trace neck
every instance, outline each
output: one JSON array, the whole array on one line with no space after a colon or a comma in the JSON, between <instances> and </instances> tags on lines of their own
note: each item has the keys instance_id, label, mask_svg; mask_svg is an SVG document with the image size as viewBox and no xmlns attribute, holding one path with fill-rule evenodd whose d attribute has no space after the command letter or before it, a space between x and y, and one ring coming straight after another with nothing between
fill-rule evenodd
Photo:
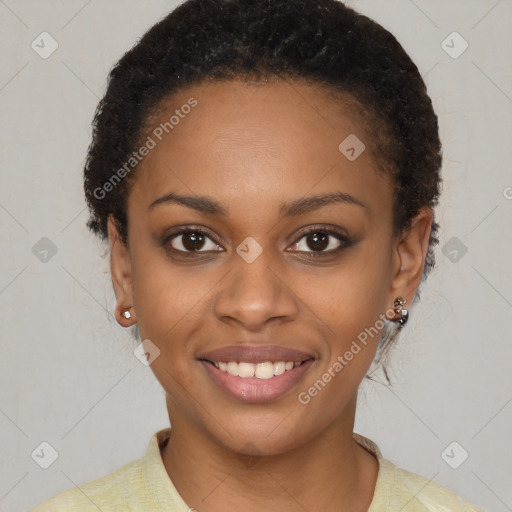
<instances>
[{"instance_id":1,"label":"neck","mask_svg":"<svg viewBox=\"0 0 512 512\"><path fill-rule=\"evenodd\" d=\"M292 511L317 510L343 512L366 512L372 500L378 471L378 463L375 457L355 442L352 436L355 412L355 402L351 414L334 422L318 436L305 444L282 454L258 457L244 456L216 443L173 409L171 437L162 451L162 459L167 472L179 494L188 505L199 512L227 512L243 510Z\"/></svg>"}]
</instances>

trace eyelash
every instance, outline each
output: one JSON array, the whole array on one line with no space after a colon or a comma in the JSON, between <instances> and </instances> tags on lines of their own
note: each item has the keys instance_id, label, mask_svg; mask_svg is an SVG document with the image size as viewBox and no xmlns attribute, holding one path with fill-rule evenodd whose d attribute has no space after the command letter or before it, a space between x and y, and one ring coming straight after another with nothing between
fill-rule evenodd
<instances>
[{"instance_id":1,"label":"eyelash","mask_svg":"<svg viewBox=\"0 0 512 512\"><path fill-rule=\"evenodd\" d=\"M338 248L327 251L298 251L296 252L307 254L309 258L314 258L332 256L351 246L352 242L345 234L334 229L321 226L314 226L300 233L292 245L296 244L303 238L311 234L318 233L332 236L338 240L341 244ZM216 241L212 237L210 232L199 226L188 226L172 233L164 237L162 245L166 248L171 240L181 235L194 233L195 234L200 234L205 236L218 245ZM170 247L169 251L184 257L197 257L197 254L212 252L210 251L184 251Z\"/></svg>"}]
</instances>

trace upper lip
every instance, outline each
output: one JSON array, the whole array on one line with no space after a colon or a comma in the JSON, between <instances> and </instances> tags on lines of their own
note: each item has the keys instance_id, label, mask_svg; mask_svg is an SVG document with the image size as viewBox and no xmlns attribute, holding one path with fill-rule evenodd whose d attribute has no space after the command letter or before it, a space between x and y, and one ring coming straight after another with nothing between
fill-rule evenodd
<instances>
[{"instance_id":1,"label":"upper lip","mask_svg":"<svg viewBox=\"0 0 512 512\"><path fill-rule=\"evenodd\" d=\"M232 345L209 351L201 354L197 359L205 359L214 362L227 362L232 361L253 363L285 361L301 362L310 359L315 359L312 355L298 350L276 345Z\"/></svg>"}]
</instances>

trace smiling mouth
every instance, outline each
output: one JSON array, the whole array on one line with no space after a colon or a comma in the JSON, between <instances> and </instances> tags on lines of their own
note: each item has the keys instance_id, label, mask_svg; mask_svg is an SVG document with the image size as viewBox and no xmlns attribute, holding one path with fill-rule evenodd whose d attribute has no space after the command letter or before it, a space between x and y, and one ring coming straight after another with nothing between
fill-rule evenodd
<instances>
[{"instance_id":1,"label":"smiling mouth","mask_svg":"<svg viewBox=\"0 0 512 512\"><path fill-rule=\"evenodd\" d=\"M266 361L257 363L253 363L241 361L213 361L206 359L200 359L210 364L222 372L245 379L271 379L290 371L299 366L300 366L313 359L309 358L302 361Z\"/></svg>"}]
</instances>

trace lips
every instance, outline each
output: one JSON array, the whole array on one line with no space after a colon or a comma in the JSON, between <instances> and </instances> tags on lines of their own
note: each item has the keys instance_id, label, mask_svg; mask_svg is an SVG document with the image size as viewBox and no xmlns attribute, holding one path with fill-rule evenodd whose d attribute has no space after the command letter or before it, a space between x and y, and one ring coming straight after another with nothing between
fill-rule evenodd
<instances>
[{"instance_id":1,"label":"lips","mask_svg":"<svg viewBox=\"0 0 512 512\"><path fill-rule=\"evenodd\" d=\"M300 363L309 359L315 359L312 354L278 345L249 345L233 345L206 352L199 355L198 359L213 362L226 362L231 361L253 363L263 363L269 361L292 361L295 363Z\"/></svg>"},{"instance_id":2,"label":"lips","mask_svg":"<svg viewBox=\"0 0 512 512\"><path fill-rule=\"evenodd\" d=\"M203 367L207 375L219 390L238 401L255 404L267 402L279 399L289 394L292 390L296 388L314 363L314 359L308 359L304 363L300 364L289 371L285 371L283 374L266 379L260 379L255 377L249 378L243 378L239 376L234 376L220 370L210 363L203 360L199 362Z\"/></svg>"},{"instance_id":3,"label":"lips","mask_svg":"<svg viewBox=\"0 0 512 512\"><path fill-rule=\"evenodd\" d=\"M310 369L315 361L315 357L311 354L282 346L272 345L245 345L228 346L202 353L198 358L208 377L226 394L240 401L252 403L262 403L278 399L286 395L296 387Z\"/></svg>"}]
</instances>

